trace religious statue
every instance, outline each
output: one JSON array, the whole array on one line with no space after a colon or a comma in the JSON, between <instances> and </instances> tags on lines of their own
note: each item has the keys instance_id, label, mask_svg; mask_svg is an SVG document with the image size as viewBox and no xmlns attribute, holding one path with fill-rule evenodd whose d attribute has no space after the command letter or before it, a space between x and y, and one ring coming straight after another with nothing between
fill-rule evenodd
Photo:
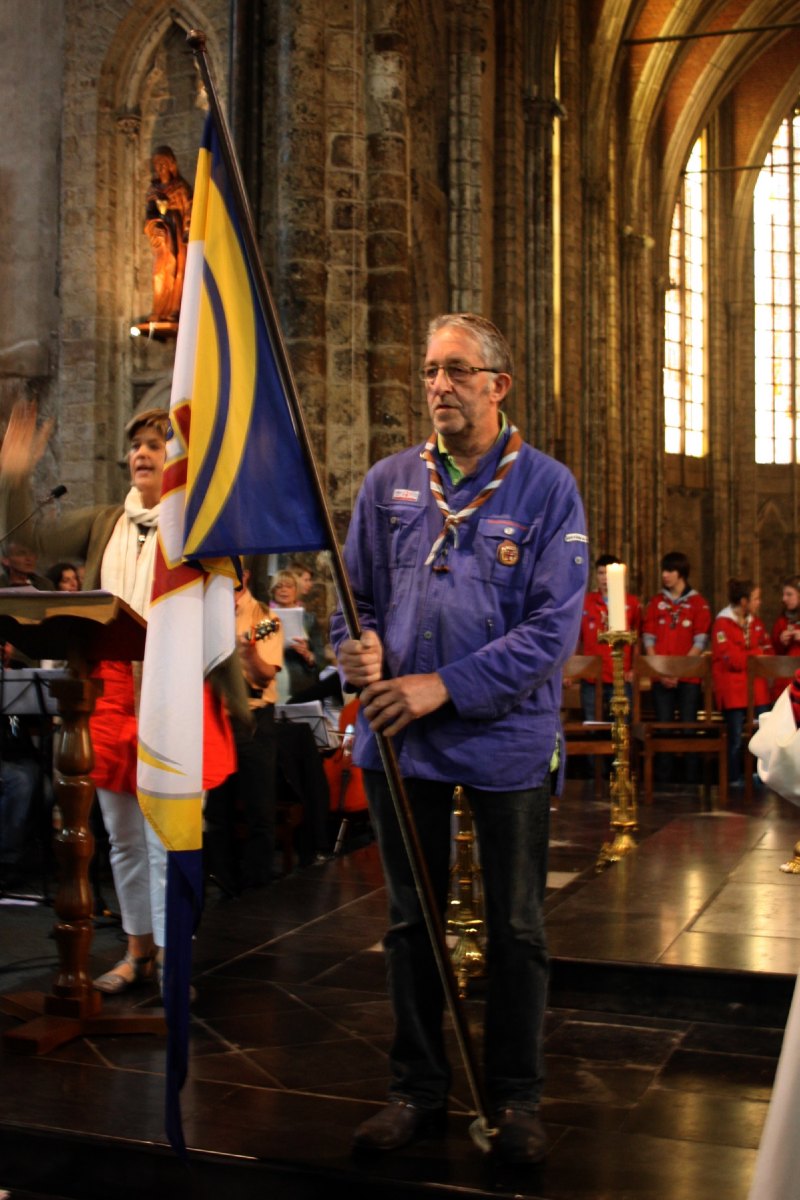
<instances>
[{"instance_id":1,"label":"religious statue","mask_svg":"<svg viewBox=\"0 0 800 1200\"><path fill-rule=\"evenodd\" d=\"M152 179L146 195L145 231L153 247L153 304L149 321L177 323L180 309L192 204L192 188L179 172L175 155L170 146L158 146L152 157Z\"/></svg>"}]
</instances>

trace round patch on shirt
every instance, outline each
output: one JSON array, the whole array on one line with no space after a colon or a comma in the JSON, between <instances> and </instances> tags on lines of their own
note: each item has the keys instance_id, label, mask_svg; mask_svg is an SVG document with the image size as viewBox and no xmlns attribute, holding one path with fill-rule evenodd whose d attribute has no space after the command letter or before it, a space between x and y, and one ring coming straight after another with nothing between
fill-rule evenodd
<instances>
[{"instance_id":1,"label":"round patch on shirt","mask_svg":"<svg viewBox=\"0 0 800 1200\"><path fill-rule=\"evenodd\" d=\"M518 547L513 541L505 540L499 544L497 552L497 559L502 565L513 566L517 564L520 556Z\"/></svg>"}]
</instances>

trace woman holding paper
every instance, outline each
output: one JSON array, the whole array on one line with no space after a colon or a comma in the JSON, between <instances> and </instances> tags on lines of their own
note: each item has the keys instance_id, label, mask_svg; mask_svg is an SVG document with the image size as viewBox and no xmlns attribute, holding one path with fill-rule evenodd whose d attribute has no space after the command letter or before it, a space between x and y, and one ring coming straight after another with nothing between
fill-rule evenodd
<instances>
[{"instance_id":1,"label":"woman holding paper","mask_svg":"<svg viewBox=\"0 0 800 1200\"><path fill-rule=\"evenodd\" d=\"M271 605L279 611L283 627L284 643L284 663L288 680L288 691L280 699L287 698L305 690L319 681L317 663L305 628L304 617L305 611L300 602L297 576L292 570L286 569L277 571L270 588Z\"/></svg>"}]
</instances>

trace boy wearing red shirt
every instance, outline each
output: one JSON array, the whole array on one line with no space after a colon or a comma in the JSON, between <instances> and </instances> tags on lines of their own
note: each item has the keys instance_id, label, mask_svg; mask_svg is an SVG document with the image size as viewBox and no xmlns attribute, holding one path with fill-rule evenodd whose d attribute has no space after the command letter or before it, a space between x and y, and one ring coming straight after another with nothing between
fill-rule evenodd
<instances>
[{"instance_id":1,"label":"boy wearing red shirt","mask_svg":"<svg viewBox=\"0 0 800 1200\"><path fill-rule=\"evenodd\" d=\"M662 591L648 602L644 618L644 650L647 655L698 656L706 650L711 622L710 608L704 598L689 585L690 562L685 554L673 551L664 555L661 561ZM652 698L655 717L659 723L676 720L686 722L696 721L701 701L700 681L665 679L652 685ZM699 778L699 760L697 755L686 755L687 782L697 782ZM671 763L662 758L656 765L656 778L664 783L670 774Z\"/></svg>"},{"instance_id":2,"label":"boy wearing red shirt","mask_svg":"<svg viewBox=\"0 0 800 1200\"><path fill-rule=\"evenodd\" d=\"M607 565L621 561L611 554L601 554L595 563L597 590L585 594L582 616L580 641L581 653L588 655L599 655L603 660L603 716L599 719L595 712L595 689L591 682L581 681L581 698L585 721L609 720L609 707L613 686L613 662L609 643L600 641L599 634L608 630L608 616L607 599L608 595L607 574ZM626 594L626 617L628 630L638 634L641 627L641 607L639 599L634 595ZM630 694L630 685L632 674L633 646L627 644L624 648L623 663L626 690Z\"/></svg>"}]
</instances>

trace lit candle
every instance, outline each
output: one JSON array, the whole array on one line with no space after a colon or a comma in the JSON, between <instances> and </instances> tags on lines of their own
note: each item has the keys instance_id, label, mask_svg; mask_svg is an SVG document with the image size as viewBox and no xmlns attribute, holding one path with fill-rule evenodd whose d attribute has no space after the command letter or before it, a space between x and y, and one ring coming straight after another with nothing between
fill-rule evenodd
<instances>
[{"instance_id":1,"label":"lit candle","mask_svg":"<svg viewBox=\"0 0 800 1200\"><path fill-rule=\"evenodd\" d=\"M613 563L607 565L608 611L608 623L610 631L623 632L627 630L627 622L625 592L625 582L626 566L621 563Z\"/></svg>"}]
</instances>

